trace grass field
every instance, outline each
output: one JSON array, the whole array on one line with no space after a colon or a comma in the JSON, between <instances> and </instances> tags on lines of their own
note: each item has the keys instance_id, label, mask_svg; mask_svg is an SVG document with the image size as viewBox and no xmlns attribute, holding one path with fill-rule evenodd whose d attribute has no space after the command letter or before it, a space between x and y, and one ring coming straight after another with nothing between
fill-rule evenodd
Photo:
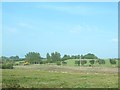
<instances>
[{"instance_id":1,"label":"grass field","mask_svg":"<svg viewBox=\"0 0 120 90\"><path fill-rule=\"evenodd\" d=\"M27 66L15 66L14 69L4 69L2 72L2 83L3 88L15 87L20 88L24 87L25 88L118 88L118 69L115 67L84 67L66 66L48 65L29 65Z\"/></svg>"},{"instance_id":2,"label":"grass field","mask_svg":"<svg viewBox=\"0 0 120 90\"><path fill-rule=\"evenodd\" d=\"M115 65L111 65L109 61L109 59L105 59L105 64L103 64L99 65L99 64L95 62L93 66L98 67L117 67L118 65L118 61L116 60L117 63ZM75 65L75 60L80 60L78 59L68 59L70 60L66 60L67 64L67 66L77 66L79 65ZM82 66L84 67L85 65L85 67L90 65L89 61L91 60L88 59L86 64Z\"/></svg>"}]
</instances>

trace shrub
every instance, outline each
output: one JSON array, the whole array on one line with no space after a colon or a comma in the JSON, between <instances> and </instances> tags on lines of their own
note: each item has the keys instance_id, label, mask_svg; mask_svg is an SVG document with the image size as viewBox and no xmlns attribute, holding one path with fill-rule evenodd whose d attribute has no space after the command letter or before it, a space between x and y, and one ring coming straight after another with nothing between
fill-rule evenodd
<instances>
[{"instance_id":1,"label":"shrub","mask_svg":"<svg viewBox=\"0 0 120 90\"><path fill-rule=\"evenodd\" d=\"M15 62L14 66L15 65L19 65L20 63L19 62Z\"/></svg>"},{"instance_id":2,"label":"shrub","mask_svg":"<svg viewBox=\"0 0 120 90\"><path fill-rule=\"evenodd\" d=\"M105 64L105 60L101 59L99 59L98 62L100 64Z\"/></svg>"},{"instance_id":3,"label":"shrub","mask_svg":"<svg viewBox=\"0 0 120 90\"><path fill-rule=\"evenodd\" d=\"M88 66L91 67L91 65Z\"/></svg>"},{"instance_id":4,"label":"shrub","mask_svg":"<svg viewBox=\"0 0 120 90\"><path fill-rule=\"evenodd\" d=\"M40 64L45 64L49 61L45 60L42 60L41 59Z\"/></svg>"},{"instance_id":5,"label":"shrub","mask_svg":"<svg viewBox=\"0 0 120 90\"><path fill-rule=\"evenodd\" d=\"M13 69L13 64L2 64L2 67L0 68L5 69Z\"/></svg>"},{"instance_id":6,"label":"shrub","mask_svg":"<svg viewBox=\"0 0 120 90\"><path fill-rule=\"evenodd\" d=\"M83 65L87 63L87 61L85 60L81 60L81 65Z\"/></svg>"},{"instance_id":7,"label":"shrub","mask_svg":"<svg viewBox=\"0 0 120 90\"><path fill-rule=\"evenodd\" d=\"M116 60L114 59L110 59L110 63L112 64L116 64Z\"/></svg>"},{"instance_id":8,"label":"shrub","mask_svg":"<svg viewBox=\"0 0 120 90\"><path fill-rule=\"evenodd\" d=\"M77 63L79 67L80 65L80 61L76 60L75 63L76 65Z\"/></svg>"},{"instance_id":9,"label":"shrub","mask_svg":"<svg viewBox=\"0 0 120 90\"><path fill-rule=\"evenodd\" d=\"M46 60L42 60L43 64L46 64L48 62Z\"/></svg>"},{"instance_id":10,"label":"shrub","mask_svg":"<svg viewBox=\"0 0 120 90\"><path fill-rule=\"evenodd\" d=\"M62 64L65 65L68 63L64 61L63 60Z\"/></svg>"},{"instance_id":11,"label":"shrub","mask_svg":"<svg viewBox=\"0 0 120 90\"><path fill-rule=\"evenodd\" d=\"M56 64L58 65L61 65L61 62L59 61L58 60Z\"/></svg>"},{"instance_id":12,"label":"shrub","mask_svg":"<svg viewBox=\"0 0 120 90\"><path fill-rule=\"evenodd\" d=\"M88 61L91 62L89 63L93 65L95 61L93 60Z\"/></svg>"}]
</instances>

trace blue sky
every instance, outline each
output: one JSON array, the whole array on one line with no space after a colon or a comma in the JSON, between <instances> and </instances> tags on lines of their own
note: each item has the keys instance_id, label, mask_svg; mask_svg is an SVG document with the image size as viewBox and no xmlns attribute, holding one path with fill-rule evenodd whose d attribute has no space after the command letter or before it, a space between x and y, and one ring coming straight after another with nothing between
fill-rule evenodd
<instances>
[{"instance_id":1,"label":"blue sky","mask_svg":"<svg viewBox=\"0 0 120 90\"><path fill-rule=\"evenodd\" d=\"M50 53L56 51L60 52L62 54L60 55L68 54L72 55L73 54L82 54L93 53L99 57L101 58L118 57L118 3L116 2L95 2L70 2L57 3L51 2L52 3L47 2L43 3L44 2L34 3L25 2L21 3L3 3L2 6L2 20L3 18L2 27L2 46L3 44L2 51L2 55L7 56L18 55L23 58L25 54L31 51L38 52L40 53L42 57L45 57L47 52Z\"/></svg>"}]
</instances>

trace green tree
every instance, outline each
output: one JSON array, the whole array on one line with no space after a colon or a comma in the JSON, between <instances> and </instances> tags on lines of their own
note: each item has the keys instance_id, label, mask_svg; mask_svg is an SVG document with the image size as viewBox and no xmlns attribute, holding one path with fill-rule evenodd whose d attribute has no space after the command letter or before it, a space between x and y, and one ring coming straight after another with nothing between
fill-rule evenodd
<instances>
[{"instance_id":1,"label":"green tree","mask_svg":"<svg viewBox=\"0 0 120 90\"><path fill-rule=\"evenodd\" d=\"M62 59L64 61L70 59L70 56L65 54Z\"/></svg>"},{"instance_id":2,"label":"green tree","mask_svg":"<svg viewBox=\"0 0 120 90\"><path fill-rule=\"evenodd\" d=\"M89 63L93 65L95 61L93 60L88 61L91 62Z\"/></svg>"},{"instance_id":3,"label":"green tree","mask_svg":"<svg viewBox=\"0 0 120 90\"><path fill-rule=\"evenodd\" d=\"M114 59L109 59L109 60L111 64L116 64L116 60Z\"/></svg>"},{"instance_id":4,"label":"green tree","mask_svg":"<svg viewBox=\"0 0 120 90\"><path fill-rule=\"evenodd\" d=\"M77 56L73 55L72 54L71 59L76 59L76 57Z\"/></svg>"},{"instance_id":5,"label":"green tree","mask_svg":"<svg viewBox=\"0 0 120 90\"><path fill-rule=\"evenodd\" d=\"M80 60L82 66L83 65L87 63L87 60Z\"/></svg>"},{"instance_id":6,"label":"green tree","mask_svg":"<svg viewBox=\"0 0 120 90\"><path fill-rule=\"evenodd\" d=\"M84 55L81 55L81 59L84 59Z\"/></svg>"},{"instance_id":7,"label":"green tree","mask_svg":"<svg viewBox=\"0 0 120 90\"><path fill-rule=\"evenodd\" d=\"M47 58L47 62L50 63L51 61L51 55L50 57L49 53L47 53L46 58Z\"/></svg>"},{"instance_id":8,"label":"green tree","mask_svg":"<svg viewBox=\"0 0 120 90\"><path fill-rule=\"evenodd\" d=\"M75 63L76 64L79 66L80 66L80 60L76 60Z\"/></svg>"},{"instance_id":9,"label":"green tree","mask_svg":"<svg viewBox=\"0 0 120 90\"><path fill-rule=\"evenodd\" d=\"M12 56L8 59L13 60L19 60L19 56Z\"/></svg>"},{"instance_id":10,"label":"green tree","mask_svg":"<svg viewBox=\"0 0 120 90\"><path fill-rule=\"evenodd\" d=\"M25 55L25 60L29 61L31 63L35 64L40 63L41 58L39 53L35 52L30 52Z\"/></svg>"},{"instance_id":11,"label":"green tree","mask_svg":"<svg viewBox=\"0 0 120 90\"><path fill-rule=\"evenodd\" d=\"M93 54L89 53L85 55L84 54L84 59L98 59L98 57Z\"/></svg>"},{"instance_id":12,"label":"green tree","mask_svg":"<svg viewBox=\"0 0 120 90\"><path fill-rule=\"evenodd\" d=\"M98 63L101 64L105 64L105 60L103 59L98 59Z\"/></svg>"},{"instance_id":13,"label":"green tree","mask_svg":"<svg viewBox=\"0 0 120 90\"><path fill-rule=\"evenodd\" d=\"M54 53L51 53L51 58L53 62L60 61L61 61L61 57L60 53L56 52L52 52Z\"/></svg>"},{"instance_id":14,"label":"green tree","mask_svg":"<svg viewBox=\"0 0 120 90\"><path fill-rule=\"evenodd\" d=\"M62 62L63 65L67 65L67 62L63 61Z\"/></svg>"},{"instance_id":15,"label":"green tree","mask_svg":"<svg viewBox=\"0 0 120 90\"><path fill-rule=\"evenodd\" d=\"M3 56L1 56L2 61L10 60L8 59L10 58Z\"/></svg>"},{"instance_id":16,"label":"green tree","mask_svg":"<svg viewBox=\"0 0 120 90\"><path fill-rule=\"evenodd\" d=\"M9 63L6 63L2 64L2 68L1 66L0 68L5 69L13 69L13 64Z\"/></svg>"},{"instance_id":17,"label":"green tree","mask_svg":"<svg viewBox=\"0 0 120 90\"><path fill-rule=\"evenodd\" d=\"M80 59L80 55L77 55L77 59Z\"/></svg>"}]
</instances>

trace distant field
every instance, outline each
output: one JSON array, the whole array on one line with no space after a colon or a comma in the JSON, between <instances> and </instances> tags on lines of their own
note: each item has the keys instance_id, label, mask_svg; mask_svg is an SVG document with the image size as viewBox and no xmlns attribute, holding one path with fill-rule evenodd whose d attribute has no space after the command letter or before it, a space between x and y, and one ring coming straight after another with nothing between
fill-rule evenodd
<instances>
[{"instance_id":1,"label":"distant field","mask_svg":"<svg viewBox=\"0 0 120 90\"><path fill-rule=\"evenodd\" d=\"M111 65L109 61L109 59L105 59L105 64L103 64L99 65L98 63L94 63L94 65L92 66L99 67L117 67L118 65L118 61L115 65ZM70 60L66 60L67 64L67 66L77 66L79 65L75 65L75 60L80 60L78 59L68 59ZM90 65L89 60L88 58L86 65L85 63L83 66L84 67L85 65L85 67ZM116 61L117 61L117 60L116 59Z\"/></svg>"},{"instance_id":2,"label":"distant field","mask_svg":"<svg viewBox=\"0 0 120 90\"><path fill-rule=\"evenodd\" d=\"M100 65L97 63L95 61L94 65L93 65L94 67L117 67L118 66L118 61L116 60L117 63L115 65L110 64L109 59L104 59L105 60L105 64L102 64ZM75 64L75 62L76 60L80 60L80 59L68 59L68 60L65 60L65 62L67 62L67 64L65 66L75 66L76 67L77 66L78 67L78 65L77 64ZM89 59L87 59L87 63L86 64L82 65L82 67L86 67L86 66L89 66L91 64L89 63L90 60ZM24 63L24 61L17 61L16 63ZM55 63L52 63L52 65L55 65ZM46 60L46 59L45 59ZM81 66L81 65L80 66Z\"/></svg>"},{"instance_id":3,"label":"distant field","mask_svg":"<svg viewBox=\"0 0 120 90\"><path fill-rule=\"evenodd\" d=\"M15 66L14 69L4 69L2 72L2 76L3 82L2 80L3 85L1 86L6 87L16 87L23 88L21 87L28 88L118 88L118 69L115 67L84 67L66 66L48 65L32 65L24 66L20 65L22 66ZM70 60L68 65L70 65L70 62L73 62L71 61Z\"/></svg>"}]
</instances>

